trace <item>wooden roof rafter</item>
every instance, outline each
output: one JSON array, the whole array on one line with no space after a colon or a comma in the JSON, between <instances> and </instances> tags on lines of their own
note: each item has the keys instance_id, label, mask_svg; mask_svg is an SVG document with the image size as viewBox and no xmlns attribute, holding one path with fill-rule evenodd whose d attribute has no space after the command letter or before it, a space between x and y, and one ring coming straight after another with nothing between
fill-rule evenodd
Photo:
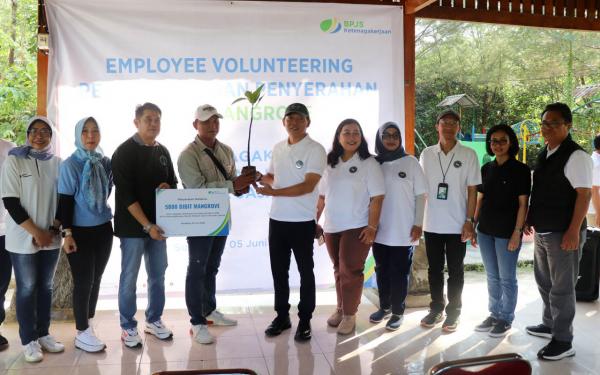
<instances>
[{"instance_id":1,"label":"wooden roof rafter","mask_svg":"<svg viewBox=\"0 0 600 375\"><path fill-rule=\"evenodd\" d=\"M594 31L600 31L600 0L434 0L432 3L416 11L416 17L473 22L479 22L512 25ZM424 0L406 0L408 9L408 3Z\"/></svg>"}]
</instances>

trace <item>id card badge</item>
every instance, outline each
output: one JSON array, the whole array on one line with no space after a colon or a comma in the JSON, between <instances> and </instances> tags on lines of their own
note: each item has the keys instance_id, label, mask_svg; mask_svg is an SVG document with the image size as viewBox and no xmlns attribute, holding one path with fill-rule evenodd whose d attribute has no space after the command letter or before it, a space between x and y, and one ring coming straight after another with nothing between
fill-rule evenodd
<instances>
[{"instance_id":1,"label":"id card badge","mask_svg":"<svg viewBox=\"0 0 600 375\"><path fill-rule=\"evenodd\" d=\"M448 196L448 188L449 188L447 183L440 183L439 185L438 183L437 195L437 199L443 200L447 200Z\"/></svg>"}]
</instances>

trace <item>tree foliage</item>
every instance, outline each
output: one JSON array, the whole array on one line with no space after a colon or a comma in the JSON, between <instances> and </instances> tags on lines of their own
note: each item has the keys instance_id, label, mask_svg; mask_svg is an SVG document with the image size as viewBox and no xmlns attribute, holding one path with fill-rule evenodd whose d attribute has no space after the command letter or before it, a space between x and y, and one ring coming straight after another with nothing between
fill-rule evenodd
<instances>
[{"instance_id":1,"label":"tree foliage","mask_svg":"<svg viewBox=\"0 0 600 375\"><path fill-rule=\"evenodd\" d=\"M463 113L463 131L469 132L473 123L476 133L502 122L510 125L526 119L539 120L539 115L546 104L558 101L565 102L574 108L581 103L575 103L573 97L574 88L579 85L600 83L600 37L598 33L555 30L419 19L417 23L416 80L416 128L428 145L438 142L434 128L435 116L441 109L435 106L449 95L466 93L479 103L477 110L465 109ZM574 138L585 148L590 149L591 139L600 129L600 113L596 110L588 110L576 115L573 130Z\"/></svg>"},{"instance_id":2,"label":"tree foliage","mask_svg":"<svg viewBox=\"0 0 600 375\"><path fill-rule=\"evenodd\" d=\"M37 47L36 42L37 20L37 1L27 0L0 0L0 137L9 139L22 143L25 136L23 129L28 119L35 114L37 91L37 74L36 59Z\"/></svg>"}]
</instances>

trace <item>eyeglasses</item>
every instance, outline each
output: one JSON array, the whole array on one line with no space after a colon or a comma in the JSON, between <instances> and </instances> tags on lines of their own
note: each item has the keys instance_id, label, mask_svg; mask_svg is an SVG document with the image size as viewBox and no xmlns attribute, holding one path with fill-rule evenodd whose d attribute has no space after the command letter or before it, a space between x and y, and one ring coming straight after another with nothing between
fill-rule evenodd
<instances>
[{"instance_id":1,"label":"eyeglasses","mask_svg":"<svg viewBox=\"0 0 600 375\"><path fill-rule=\"evenodd\" d=\"M445 126L455 126L459 124L459 121L455 120L440 120L439 123L440 125Z\"/></svg>"},{"instance_id":2,"label":"eyeglasses","mask_svg":"<svg viewBox=\"0 0 600 375\"><path fill-rule=\"evenodd\" d=\"M46 128L32 128L34 129L30 129L27 133L29 136L29 134L36 135L40 135L46 137L51 135L52 133L52 131L50 129Z\"/></svg>"},{"instance_id":3,"label":"eyeglasses","mask_svg":"<svg viewBox=\"0 0 600 375\"><path fill-rule=\"evenodd\" d=\"M541 121L539 125L542 127L557 128L561 125L565 124L565 121Z\"/></svg>"},{"instance_id":4,"label":"eyeglasses","mask_svg":"<svg viewBox=\"0 0 600 375\"><path fill-rule=\"evenodd\" d=\"M400 135L397 133L392 134L388 133L383 133L382 135L382 139L385 140L398 140L400 139Z\"/></svg>"},{"instance_id":5,"label":"eyeglasses","mask_svg":"<svg viewBox=\"0 0 600 375\"><path fill-rule=\"evenodd\" d=\"M488 142L492 145L498 145L503 146L509 143L508 139L504 138L500 139L495 139L493 138Z\"/></svg>"}]
</instances>

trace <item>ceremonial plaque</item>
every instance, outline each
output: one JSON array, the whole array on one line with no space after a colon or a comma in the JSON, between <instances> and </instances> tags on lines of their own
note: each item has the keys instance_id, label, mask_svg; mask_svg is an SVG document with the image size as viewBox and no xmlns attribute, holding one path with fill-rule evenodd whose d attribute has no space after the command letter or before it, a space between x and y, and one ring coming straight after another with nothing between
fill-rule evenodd
<instances>
[{"instance_id":1,"label":"ceremonial plaque","mask_svg":"<svg viewBox=\"0 0 600 375\"><path fill-rule=\"evenodd\" d=\"M185 236L228 236L231 221L228 188L212 188L210 189L161 189L156 191L156 224L163 229L166 237Z\"/></svg>"}]
</instances>

